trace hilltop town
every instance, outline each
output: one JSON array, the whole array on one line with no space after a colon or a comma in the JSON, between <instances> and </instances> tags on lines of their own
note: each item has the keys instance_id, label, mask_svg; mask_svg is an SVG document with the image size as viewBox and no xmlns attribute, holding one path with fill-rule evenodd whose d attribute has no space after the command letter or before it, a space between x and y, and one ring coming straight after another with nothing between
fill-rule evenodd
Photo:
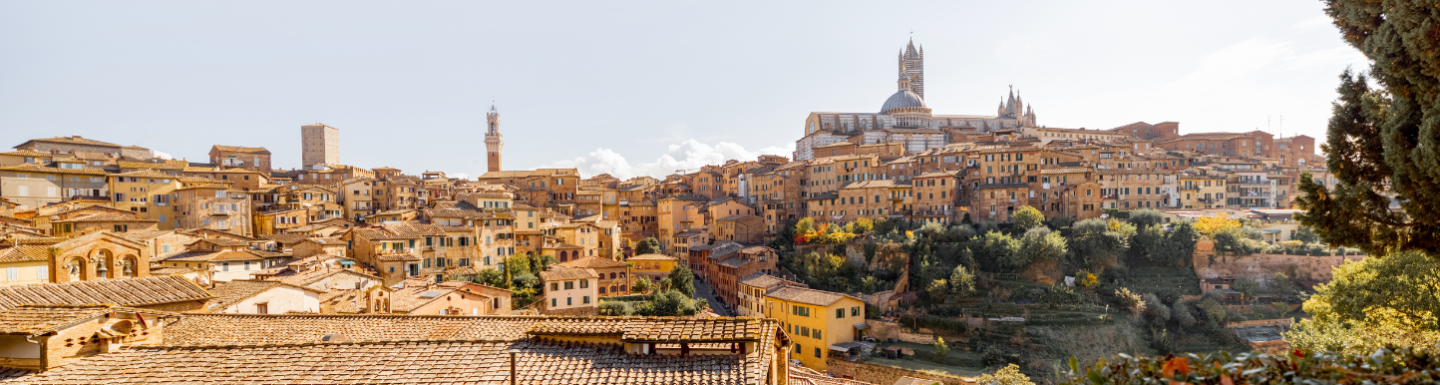
<instances>
[{"instance_id":1,"label":"hilltop town","mask_svg":"<svg viewBox=\"0 0 1440 385\"><path fill-rule=\"evenodd\" d=\"M1331 267L1364 255L1324 244L1293 219L1302 173L1323 185L1336 183L1311 137L1249 132L1182 132L1178 122L1139 122L1111 128L1051 128L1012 90L992 114L936 114L925 104L924 51L910 42L899 53L896 90L876 112L809 112L792 155L728 161L661 178L582 175L576 168L506 169L499 111L489 109L485 131L487 172L475 178L451 178L444 172L354 167L340 157L340 127L303 125L300 168L280 168L266 148L213 143L206 162L157 158L151 149L74 135L29 139L0 154L0 363L0 377L24 383L241 381L328 383L401 383L421 376L433 382L536 383L965 384L1000 369L1041 376L1065 356L1096 358L1119 352L1277 351L1306 291L1330 279Z\"/></svg>"}]
</instances>

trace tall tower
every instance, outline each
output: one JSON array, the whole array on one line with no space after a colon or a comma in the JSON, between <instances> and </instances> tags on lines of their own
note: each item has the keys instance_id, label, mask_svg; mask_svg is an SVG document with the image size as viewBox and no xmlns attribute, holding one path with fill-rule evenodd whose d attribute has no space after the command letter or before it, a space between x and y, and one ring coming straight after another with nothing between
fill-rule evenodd
<instances>
[{"instance_id":1,"label":"tall tower","mask_svg":"<svg viewBox=\"0 0 1440 385\"><path fill-rule=\"evenodd\" d=\"M320 164L334 166L339 164L338 157L338 129L321 123L302 126L302 166L307 169Z\"/></svg>"},{"instance_id":2,"label":"tall tower","mask_svg":"<svg viewBox=\"0 0 1440 385\"><path fill-rule=\"evenodd\" d=\"M501 153L503 145L503 136L498 132L499 120L499 115L493 104L492 107L486 115L487 121L487 131L485 135L485 142L487 149L487 161L488 171L501 171Z\"/></svg>"},{"instance_id":3,"label":"tall tower","mask_svg":"<svg viewBox=\"0 0 1440 385\"><path fill-rule=\"evenodd\" d=\"M918 50L914 44L912 39L905 49L903 49L899 56L899 73L902 75L909 75L911 82L910 90L924 98L923 44Z\"/></svg>"}]
</instances>

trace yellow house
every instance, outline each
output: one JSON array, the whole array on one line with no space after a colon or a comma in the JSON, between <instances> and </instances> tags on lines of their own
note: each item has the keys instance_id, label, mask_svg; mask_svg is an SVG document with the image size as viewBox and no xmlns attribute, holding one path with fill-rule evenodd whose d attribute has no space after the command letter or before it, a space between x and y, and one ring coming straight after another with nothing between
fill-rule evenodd
<instances>
[{"instance_id":1,"label":"yellow house","mask_svg":"<svg viewBox=\"0 0 1440 385\"><path fill-rule=\"evenodd\" d=\"M1183 173L1178 176L1178 183L1180 202L1180 208L1187 209L1209 209L1225 207L1225 184L1226 178L1222 176L1199 175Z\"/></svg>"},{"instance_id":2,"label":"yellow house","mask_svg":"<svg viewBox=\"0 0 1440 385\"><path fill-rule=\"evenodd\" d=\"M678 258L671 256L660 254L645 254L631 257L625 261L634 266L629 270L631 270L632 275L644 276L658 279L669 275L678 262Z\"/></svg>"},{"instance_id":3,"label":"yellow house","mask_svg":"<svg viewBox=\"0 0 1440 385\"><path fill-rule=\"evenodd\" d=\"M765 317L780 320L794 343L791 359L799 359L805 366L824 373L827 369L826 358L831 354L830 345L857 340L858 335L856 325L864 323L865 304L860 300L849 295L793 286L783 286L765 294Z\"/></svg>"},{"instance_id":4,"label":"yellow house","mask_svg":"<svg viewBox=\"0 0 1440 385\"><path fill-rule=\"evenodd\" d=\"M140 170L113 175L109 179L110 184L109 188L113 195L114 200L113 207L133 212L143 218L156 220L160 230L175 229L178 222L178 207L172 205L175 191L181 186L178 177L152 170Z\"/></svg>"},{"instance_id":5,"label":"yellow house","mask_svg":"<svg viewBox=\"0 0 1440 385\"><path fill-rule=\"evenodd\" d=\"M6 247L0 247L0 287L33 284L42 284L50 282L48 271L51 251L49 245L40 245L23 244Z\"/></svg>"}]
</instances>

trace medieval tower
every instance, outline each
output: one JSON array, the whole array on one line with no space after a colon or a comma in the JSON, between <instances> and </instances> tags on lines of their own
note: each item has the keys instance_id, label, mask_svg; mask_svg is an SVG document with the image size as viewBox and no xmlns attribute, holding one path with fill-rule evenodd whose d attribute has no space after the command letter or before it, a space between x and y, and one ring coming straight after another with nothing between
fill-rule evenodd
<instances>
[{"instance_id":1,"label":"medieval tower","mask_svg":"<svg viewBox=\"0 0 1440 385\"><path fill-rule=\"evenodd\" d=\"M487 149L487 161L488 171L501 171L501 153L503 145L503 137L498 131L499 120L497 111L493 105L491 109L486 115L487 121L487 131L485 135L485 142Z\"/></svg>"},{"instance_id":2,"label":"medieval tower","mask_svg":"<svg viewBox=\"0 0 1440 385\"><path fill-rule=\"evenodd\" d=\"M899 74L910 78L910 90L918 95L923 99L925 97L924 88L924 79L923 46L917 51L912 39L907 47L899 54Z\"/></svg>"}]
</instances>

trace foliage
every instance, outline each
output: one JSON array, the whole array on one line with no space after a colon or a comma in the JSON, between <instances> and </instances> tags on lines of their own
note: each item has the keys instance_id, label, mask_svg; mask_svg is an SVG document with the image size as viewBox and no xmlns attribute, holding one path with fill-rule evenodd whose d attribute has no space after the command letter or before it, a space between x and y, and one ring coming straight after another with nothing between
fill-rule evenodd
<instances>
[{"instance_id":1,"label":"foliage","mask_svg":"<svg viewBox=\"0 0 1440 385\"><path fill-rule=\"evenodd\" d=\"M1385 347L1402 347L1426 350L1437 354L1437 344L1440 344L1440 332L1422 329L1413 324L1408 324L1403 321L1404 317L1389 309L1373 311L1365 320L1341 321L1333 317L1308 319L1297 322L1284 335L1285 340L1297 348L1309 351L1329 351L1350 354L1361 354Z\"/></svg>"},{"instance_id":2,"label":"foliage","mask_svg":"<svg viewBox=\"0 0 1440 385\"><path fill-rule=\"evenodd\" d=\"M1246 300L1252 299L1259 290L1259 283L1251 279L1242 277L1236 279L1232 284L1233 289L1244 294Z\"/></svg>"},{"instance_id":3,"label":"foliage","mask_svg":"<svg viewBox=\"0 0 1440 385\"><path fill-rule=\"evenodd\" d=\"M952 272L948 281L950 288L949 293L957 298L964 298L969 296L976 291L975 284L976 280L975 275L964 266L956 266Z\"/></svg>"},{"instance_id":4,"label":"foliage","mask_svg":"<svg viewBox=\"0 0 1440 385\"><path fill-rule=\"evenodd\" d=\"M634 315L653 316L688 316L696 314L700 310L697 306L697 301L676 290L668 290L659 292L651 296L650 300L643 303L635 310Z\"/></svg>"},{"instance_id":5,"label":"foliage","mask_svg":"<svg viewBox=\"0 0 1440 385\"><path fill-rule=\"evenodd\" d=\"M1255 352L1232 355L1227 352L1201 355L1189 354L1183 356L1137 357L1121 354L1112 361L1101 360L1089 368L1082 368L1073 356L1065 367L1056 369L1056 383L1062 385L1114 384L1118 385L1147 384L1378 384L1386 383L1405 384L1434 384L1440 381L1433 375L1440 366L1440 361L1428 353L1406 349L1377 350L1370 354L1345 355L1297 350L1293 352L1273 355Z\"/></svg>"},{"instance_id":6,"label":"foliage","mask_svg":"<svg viewBox=\"0 0 1440 385\"><path fill-rule=\"evenodd\" d=\"M1076 273L1076 285L1087 289L1096 287L1099 283L1097 276L1087 270L1082 269Z\"/></svg>"},{"instance_id":7,"label":"foliage","mask_svg":"<svg viewBox=\"0 0 1440 385\"><path fill-rule=\"evenodd\" d=\"M637 276L634 281L631 287L635 292L646 293L650 291L652 285L650 279L644 276Z\"/></svg>"},{"instance_id":8,"label":"foliage","mask_svg":"<svg viewBox=\"0 0 1440 385\"><path fill-rule=\"evenodd\" d=\"M867 218L859 218L847 225L845 230L850 233L858 235L871 232L874 228L874 222Z\"/></svg>"},{"instance_id":9,"label":"foliage","mask_svg":"<svg viewBox=\"0 0 1440 385\"><path fill-rule=\"evenodd\" d=\"M1115 296L1122 306L1128 309L1133 314L1139 315L1145 312L1147 304L1140 295L1132 292L1127 288L1122 288L1115 290Z\"/></svg>"},{"instance_id":10,"label":"foliage","mask_svg":"<svg viewBox=\"0 0 1440 385\"><path fill-rule=\"evenodd\" d=\"M1390 255L1349 262L1335 268L1333 281L1317 286L1317 293L1305 302L1305 310L1317 318L1338 321L1365 321L1369 315L1380 309L1393 311L1393 316L1401 323L1423 330L1440 331L1440 322L1436 321L1440 313L1440 262L1419 252L1400 252Z\"/></svg>"},{"instance_id":11,"label":"foliage","mask_svg":"<svg viewBox=\"0 0 1440 385\"><path fill-rule=\"evenodd\" d=\"M1193 221L1181 221L1173 225L1172 229L1167 236L1165 247L1165 254L1170 256L1178 261L1180 265L1185 265L1193 254L1195 245L1202 236L1195 227Z\"/></svg>"},{"instance_id":12,"label":"foliage","mask_svg":"<svg viewBox=\"0 0 1440 385\"><path fill-rule=\"evenodd\" d=\"M1204 314L1207 320L1215 324L1223 324L1227 318L1227 313L1225 308L1215 298L1206 298L1197 303L1196 305Z\"/></svg>"},{"instance_id":13,"label":"foliage","mask_svg":"<svg viewBox=\"0 0 1440 385\"><path fill-rule=\"evenodd\" d=\"M1136 233L1132 238L1129 253L1131 256L1131 261L1143 261L1152 264L1160 265L1165 263L1168 249L1167 244L1167 239L1163 229L1158 225L1144 225L1139 227Z\"/></svg>"},{"instance_id":14,"label":"foliage","mask_svg":"<svg viewBox=\"0 0 1440 385\"><path fill-rule=\"evenodd\" d=\"M936 302L944 302L948 293L950 290L948 283L945 279L938 279L931 282L926 288L926 292L930 300Z\"/></svg>"},{"instance_id":15,"label":"foliage","mask_svg":"<svg viewBox=\"0 0 1440 385\"><path fill-rule=\"evenodd\" d=\"M1042 226L1045 219L1044 214L1032 206L1024 205L1014 212L1011 217L1011 222L1018 231L1026 231L1039 226Z\"/></svg>"},{"instance_id":16,"label":"foliage","mask_svg":"<svg viewBox=\"0 0 1440 385\"><path fill-rule=\"evenodd\" d=\"M506 269L512 279L513 279L521 275L532 274L531 259L524 256L515 255L508 258L504 261Z\"/></svg>"},{"instance_id":17,"label":"foliage","mask_svg":"<svg viewBox=\"0 0 1440 385\"><path fill-rule=\"evenodd\" d=\"M973 226L964 224L961 225L951 226L947 233L947 241L957 242L962 241L966 241L978 235Z\"/></svg>"},{"instance_id":18,"label":"foliage","mask_svg":"<svg viewBox=\"0 0 1440 385\"><path fill-rule=\"evenodd\" d=\"M929 222L922 226L917 232L919 234L929 238L936 238L942 235L947 230L942 224L935 222Z\"/></svg>"},{"instance_id":19,"label":"foliage","mask_svg":"<svg viewBox=\"0 0 1440 385\"><path fill-rule=\"evenodd\" d=\"M1162 212L1152 209L1139 209L1130 212L1127 221L1138 228L1154 225L1162 225L1164 220L1164 216Z\"/></svg>"},{"instance_id":20,"label":"foliage","mask_svg":"<svg viewBox=\"0 0 1440 385\"><path fill-rule=\"evenodd\" d=\"M1317 243L1321 242L1319 236L1313 232L1309 226L1300 226L1296 232L1292 237L1293 240L1301 242L1302 244L1311 243Z\"/></svg>"},{"instance_id":21,"label":"foliage","mask_svg":"<svg viewBox=\"0 0 1440 385\"><path fill-rule=\"evenodd\" d=\"M1018 365L1011 363L993 373L984 374L975 380L980 384L989 385L1035 385L1031 382L1029 377L1020 372Z\"/></svg>"},{"instance_id":22,"label":"foliage","mask_svg":"<svg viewBox=\"0 0 1440 385\"><path fill-rule=\"evenodd\" d=\"M995 265L1004 268L1012 270L1019 268L1029 261L1020 253L1021 245L1020 241L1003 232L995 231L990 231L983 236L982 241L982 249L986 257Z\"/></svg>"},{"instance_id":23,"label":"foliage","mask_svg":"<svg viewBox=\"0 0 1440 385\"><path fill-rule=\"evenodd\" d=\"M786 268L798 276L801 282L805 282L815 289L840 292L854 292L861 284L861 277L865 275L862 268L844 257L839 255L810 252L786 260Z\"/></svg>"},{"instance_id":24,"label":"foliage","mask_svg":"<svg viewBox=\"0 0 1440 385\"><path fill-rule=\"evenodd\" d=\"M676 264L668 276L673 289L677 290L688 297L693 298L695 294L694 277L690 269L683 264Z\"/></svg>"},{"instance_id":25,"label":"foliage","mask_svg":"<svg viewBox=\"0 0 1440 385\"><path fill-rule=\"evenodd\" d=\"M1068 252L1068 246L1066 240L1057 232L1053 232L1042 225L1031 229L1024 234L1021 240L1021 250L1016 257L1014 263L1020 263L1020 266L1033 262L1059 260Z\"/></svg>"},{"instance_id":26,"label":"foliage","mask_svg":"<svg viewBox=\"0 0 1440 385\"><path fill-rule=\"evenodd\" d=\"M1214 242L1216 250L1222 252L1227 252L1233 255L1249 255L1254 253L1263 251L1266 245L1262 241L1253 238L1251 234L1240 227L1223 229L1213 235Z\"/></svg>"},{"instance_id":27,"label":"foliage","mask_svg":"<svg viewBox=\"0 0 1440 385\"><path fill-rule=\"evenodd\" d=\"M496 287L505 288L511 287L511 282L506 281L504 273L497 269L485 269L480 271L474 276L473 281L480 284Z\"/></svg>"},{"instance_id":28,"label":"foliage","mask_svg":"<svg viewBox=\"0 0 1440 385\"><path fill-rule=\"evenodd\" d=\"M944 341L943 337L937 337L932 345L936 350L937 355L942 356L942 357L948 355L949 350L949 346Z\"/></svg>"},{"instance_id":29,"label":"foliage","mask_svg":"<svg viewBox=\"0 0 1440 385\"><path fill-rule=\"evenodd\" d=\"M1322 149L1327 155L1326 164L1336 183L1316 180L1302 173L1298 205L1307 212L1297 216L1301 223L1311 227L1326 243L1336 246L1355 246L1374 256L1405 250L1422 250L1434 257L1440 250L1440 155L1436 152L1440 145L1440 99L1436 49L1436 17L1433 4L1421 2L1403 3L1350 0L1328 0L1326 10L1347 43L1369 58L1369 76L1354 77L1348 68L1343 74ZM1399 210L1391 210L1391 204L1398 204ZM1370 89L1372 83L1381 89Z\"/></svg>"},{"instance_id":30,"label":"foliage","mask_svg":"<svg viewBox=\"0 0 1440 385\"><path fill-rule=\"evenodd\" d=\"M1088 267L1097 271L1101 271L1118 261L1118 257L1128 249L1130 239L1123 231L1124 227L1113 228L1104 220L1092 218L1078 222L1072 227L1071 239L1069 245L1071 260L1080 265Z\"/></svg>"},{"instance_id":31,"label":"foliage","mask_svg":"<svg viewBox=\"0 0 1440 385\"><path fill-rule=\"evenodd\" d=\"M1214 238L1215 235L1223 231L1231 229L1238 229L1241 225L1240 221L1231 218L1225 212L1210 216L1203 216L1194 221L1194 226L1201 236L1208 238Z\"/></svg>"},{"instance_id":32,"label":"foliage","mask_svg":"<svg viewBox=\"0 0 1440 385\"><path fill-rule=\"evenodd\" d=\"M609 301L602 299L598 305L599 315L616 316L623 316L632 315L634 311L628 303L621 301Z\"/></svg>"},{"instance_id":33,"label":"foliage","mask_svg":"<svg viewBox=\"0 0 1440 385\"><path fill-rule=\"evenodd\" d=\"M635 249L635 255L656 254L661 253L661 243L655 237L646 237L637 243Z\"/></svg>"}]
</instances>

